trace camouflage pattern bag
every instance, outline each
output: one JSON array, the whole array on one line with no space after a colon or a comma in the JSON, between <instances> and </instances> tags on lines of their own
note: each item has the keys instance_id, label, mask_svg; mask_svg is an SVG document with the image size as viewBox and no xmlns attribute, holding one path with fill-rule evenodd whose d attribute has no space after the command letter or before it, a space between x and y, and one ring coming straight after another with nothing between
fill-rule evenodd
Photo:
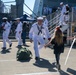
<instances>
[{"instance_id":1,"label":"camouflage pattern bag","mask_svg":"<svg viewBox=\"0 0 76 75\"><path fill-rule=\"evenodd\" d=\"M16 55L17 60L28 60L32 58L32 53L29 49L25 48L20 48L17 52L17 57Z\"/></svg>"}]
</instances>

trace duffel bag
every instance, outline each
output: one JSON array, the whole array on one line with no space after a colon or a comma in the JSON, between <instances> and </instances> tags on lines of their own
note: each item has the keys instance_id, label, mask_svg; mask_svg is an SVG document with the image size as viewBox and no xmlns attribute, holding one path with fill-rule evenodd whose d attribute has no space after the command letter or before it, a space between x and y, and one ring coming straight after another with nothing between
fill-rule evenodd
<instances>
[{"instance_id":1,"label":"duffel bag","mask_svg":"<svg viewBox=\"0 0 76 75\"><path fill-rule=\"evenodd\" d=\"M19 60L30 60L28 59L32 58L32 53L29 49L25 48L20 48L17 52L17 57L16 55L18 61Z\"/></svg>"}]
</instances>

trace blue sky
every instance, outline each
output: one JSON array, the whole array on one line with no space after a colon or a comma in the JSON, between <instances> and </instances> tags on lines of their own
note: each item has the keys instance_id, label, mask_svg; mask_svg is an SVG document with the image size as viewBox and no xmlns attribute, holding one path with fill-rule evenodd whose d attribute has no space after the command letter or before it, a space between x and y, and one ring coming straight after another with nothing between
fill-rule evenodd
<instances>
[{"instance_id":1,"label":"blue sky","mask_svg":"<svg viewBox=\"0 0 76 75\"><path fill-rule=\"evenodd\" d=\"M35 0L24 0L27 5L28 5L31 10L33 10ZM30 14L32 14L32 13L25 5L24 7L24 11ZM1 0L4 2L14 1L16 0ZM16 3L5 3L5 5L9 5L14 4Z\"/></svg>"}]
</instances>

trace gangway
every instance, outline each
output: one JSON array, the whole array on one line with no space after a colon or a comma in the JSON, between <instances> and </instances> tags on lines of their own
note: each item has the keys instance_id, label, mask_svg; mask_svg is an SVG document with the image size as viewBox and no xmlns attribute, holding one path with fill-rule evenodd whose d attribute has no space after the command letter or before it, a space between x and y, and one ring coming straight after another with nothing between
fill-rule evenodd
<instances>
[{"instance_id":1,"label":"gangway","mask_svg":"<svg viewBox=\"0 0 76 75\"><path fill-rule=\"evenodd\" d=\"M54 33L56 27L59 26L59 22L60 16L62 14L59 13L57 14L56 15L56 16L49 21L49 26L48 26L50 37L52 37ZM69 35L70 30L68 29L70 28L69 25L70 27L69 23L65 24L65 22L60 29L61 29L64 34L65 30L67 32L65 36L67 37L71 35ZM67 41L67 44L69 44L69 41Z\"/></svg>"},{"instance_id":2,"label":"gangway","mask_svg":"<svg viewBox=\"0 0 76 75\"><path fill-rule=\"evenodd\" d=\"M58 15L49 21L49 28L48 26L49 30L51 36L51 38L54 32L56 27L60 25L59 24L60 14ZM65 31L69 28L69 24L64 25L66 24L62 25L61 29L63 33Z\"/></svg>"}]
</instances>

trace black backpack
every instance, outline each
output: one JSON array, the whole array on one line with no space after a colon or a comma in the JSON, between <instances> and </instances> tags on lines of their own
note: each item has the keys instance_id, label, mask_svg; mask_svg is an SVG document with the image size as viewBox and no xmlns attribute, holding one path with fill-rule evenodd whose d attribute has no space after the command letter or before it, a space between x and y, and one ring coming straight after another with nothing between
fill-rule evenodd
<instances>
[{"instance_id":1,"label":"black backpack","mask_svg":"<svg viewBox=\"0 0 76 75\"><path fill-rule=\"evenodd\" d=\"M29 49L25 48L20 48L17 52L17 57L16 55L17 60L20 60L18 61L23 60L28 60L32 58L32 53Z\"/></svg>"}]
</instances>

